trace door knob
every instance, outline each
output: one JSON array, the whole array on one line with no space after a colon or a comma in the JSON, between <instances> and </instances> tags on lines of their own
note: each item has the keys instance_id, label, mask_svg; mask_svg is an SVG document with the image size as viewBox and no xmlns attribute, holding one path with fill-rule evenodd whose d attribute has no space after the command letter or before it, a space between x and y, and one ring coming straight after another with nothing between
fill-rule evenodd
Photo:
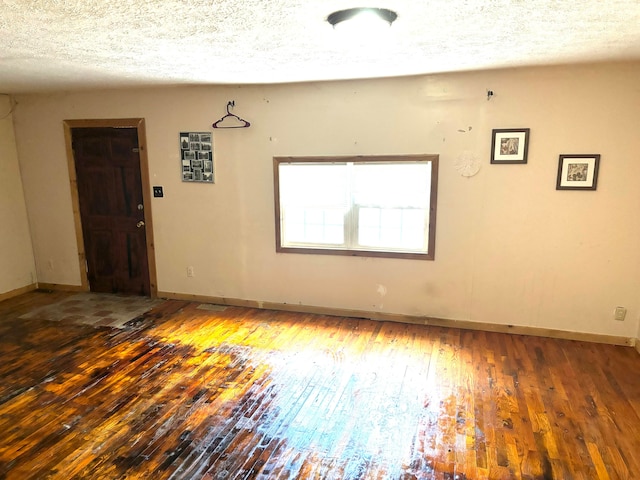
<instances>
[{"instance_id":1,"label":"door knob","mask_svg":"<svg viewBox=\"0 0 640 480\"><path fill-rule=\"evenodd\" d=\"M145 224L145 222L144 221L140 221L135 225L139 228L143 227Z\"/></svg>"}]
</instances>

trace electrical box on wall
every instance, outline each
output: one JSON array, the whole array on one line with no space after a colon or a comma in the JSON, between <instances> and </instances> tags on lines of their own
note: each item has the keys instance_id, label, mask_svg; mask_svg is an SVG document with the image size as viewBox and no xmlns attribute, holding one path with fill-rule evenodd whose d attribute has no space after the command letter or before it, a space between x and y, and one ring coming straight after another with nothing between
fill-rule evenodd
<instances>
[{"instance_id":1,"label":"electrical box on wall","mask_svg":"<svg viewBox=\"0 0 640 480\"><path fill-rule=\"evenodd\" d=\"M624 320L626 316L626 308L624 307L616 307L614 312L614 316L615 320L621 321L625 321Z\"/></svg>"}]
</instances>

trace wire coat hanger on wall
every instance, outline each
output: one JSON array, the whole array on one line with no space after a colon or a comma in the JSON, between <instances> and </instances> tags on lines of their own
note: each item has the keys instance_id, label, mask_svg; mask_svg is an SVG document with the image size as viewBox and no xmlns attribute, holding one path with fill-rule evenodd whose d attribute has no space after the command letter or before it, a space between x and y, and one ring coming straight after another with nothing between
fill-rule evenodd
<instances>
[{"instance_id":1,"label":"wire coat hanger on wall","mask_svg":"<svg viewBox=\"0 0 640 480\"><path fill-rule=\"evenodd\" d=\"M234 114L230 113L230 108L235 107L235 101L228 101L226 108L227 114L212 124L212 128L246 128L250 126L250 122L249 122ZM240 124L224 125L223 126L223 122L230 117L240 122Z\"/></svg>"}]
</instances>

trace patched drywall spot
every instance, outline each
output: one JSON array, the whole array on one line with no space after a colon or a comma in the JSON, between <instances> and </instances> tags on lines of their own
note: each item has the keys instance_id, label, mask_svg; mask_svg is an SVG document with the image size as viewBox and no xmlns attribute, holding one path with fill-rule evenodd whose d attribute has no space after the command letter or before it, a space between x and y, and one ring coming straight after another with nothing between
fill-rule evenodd
<instances>
[{"instance_id":1,"label":"patched drywall spot","mask_svg":"<svg viewBox=\"0 0 640 480\"><path fill-rule=\"evenodd\" d=\"M384 285L378 284L377 283L376 292L380 295L381 299L381 300L385 297L387 293L387 289ZM374 308L382 309L383 305L382 300L379 305L373 305Z\"/></svg>"},{"instance_id":2,"label":"patched drywall spot","mask_svg":"<svg viewBox=\"0 0 640 480\"><path fill-rule=\"evenodd\" d=\"M422 293L429 297L434 297L438 295L438 291L436 285L436 284L429 282L423 284L422 289Z\"/></svg>"}]
</instances>

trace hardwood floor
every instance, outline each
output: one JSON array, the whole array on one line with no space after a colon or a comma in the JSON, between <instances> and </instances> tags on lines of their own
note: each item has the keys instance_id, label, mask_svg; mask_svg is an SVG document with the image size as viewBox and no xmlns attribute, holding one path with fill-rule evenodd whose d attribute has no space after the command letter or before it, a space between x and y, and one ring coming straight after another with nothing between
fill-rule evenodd
<instances>
[{"instance_id":1,"label":"hardwood floor","mask_svg":"<svg viewBox=\"0 0 640 480\"><path fill-rule=\"evenodd\" d=\"M218 479L222 478L389 479L640 479L640 356L633 348L493 333L231 307L221 311L201 310L196 303L169 300L145 316L135 329L122 330L17 318L31 309L64 298L64 293L33 292L0 303L0 479Z\"/></svg>"}]
</instances>

